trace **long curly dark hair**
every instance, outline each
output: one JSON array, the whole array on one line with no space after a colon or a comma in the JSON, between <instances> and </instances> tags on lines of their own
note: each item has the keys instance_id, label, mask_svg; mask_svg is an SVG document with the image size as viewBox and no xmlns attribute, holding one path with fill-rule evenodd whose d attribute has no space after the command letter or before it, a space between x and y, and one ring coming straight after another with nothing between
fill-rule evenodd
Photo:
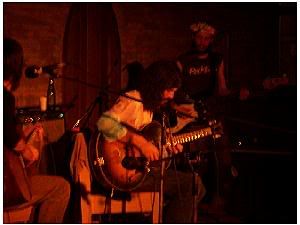
<instances>
[{"instance_id":1,"label":"long curly dark hair","mask_svg":"<svg viewBox=\"0 0 300 225\"><path fill-rule=\"evenodd\" d=\"M23 65L24 63L23 54L23 50L19 42L11 38L5 38L3 41L3 71L4 69L3 75L3 79L6 80L10 80L12 85L12 90L14 90L18 88L22 74Z\"/></svg>"},{"instance_id":2,"label":"long curly dark hair","mask_svg":"<svg viewBox=\"0 0 300 225\"><path fill-rule=\"evenodd\" d=\"M145 109L148 110L154 111L158 109L160 105L162 100L162 96L163 92L167 89L174 88L179 88L181 84L180 73L179 69L174 61L164 60L160 60L153 63L147 67L143 74L140 85L139 89L138 89L141 95Z\"/></svg>"},{"instance_id":3,"label":"long curly dark hair","mask_svg":"<svg viewBox=\"0 0 300 225\"><path fill-rule=\"evenodd\" d=\"M135 62L128 63L125 67L126 71L127 69L128 79L127 86L125 89L125 91L135 90L139 88L141 78L143 74L144 69L143 65L139 62L137 61L133 61Z\"/></svg>"}]
</instances>

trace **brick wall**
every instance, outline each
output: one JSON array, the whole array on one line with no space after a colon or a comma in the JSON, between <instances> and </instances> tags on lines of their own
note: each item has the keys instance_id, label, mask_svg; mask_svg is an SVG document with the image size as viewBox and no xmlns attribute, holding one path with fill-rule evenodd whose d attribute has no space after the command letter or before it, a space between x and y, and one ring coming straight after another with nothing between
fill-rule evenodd
<instances>
[{"instance_id":1,"label":"brick wall","mask_svg":"<svg viewBox=\"0 0 300 225\"><path fill-rule=\"evenodd\" d=\"M121 49L122 53L121 57L123 66L130 62L137 61L141 62L145 67L155 60L164 58L169 59L173 59L190 46L190 36L186 24L189 24L190 17L182 17L178 24L178 19L180 8L179 4L157 3L114 3L114 11L115 11L118 23L121 42ZM124 85L126 82L126 72L123 71L122 76Z\"/></svg>"},{"instance_id":2,"label":"brick wall","mask_svg":"<svg viewBox=\"0 0 300 225\"><path fill-rule=\"evenodd\" d=\"M276 28L265 30L269 23L275 24L274 15L274 5L265 4L261 5L254 4L254 8L241 3L237 5L221 3L113 3L113 7L117 19L121 45L122 68L128 63L136 60L146 66L155 60L162 58L172 59L188 49L190 45L190 37L189 26L193 21L205 20L213 23L223 32L224 36L219 49L229 56L229 69L228 80L236 82L248 76L251 80L254 73L260 78L266 70L264 66L265 60L274 65L271 69L276 71L278 48L277 44L278 35ZM60 62L62 55L62 47L65 26L71 3L5 3L4 4L4 35L18 39L23 46L27 65L34 64L42 65ZM46 94L48 78L41 78L30 80L23 78L21 87L16 93L18 107L38 105L39 96ZM63 80L59 79L56 83L57 93L57 102L62 103L61 88ZM126 85L126 72L122 71L122 85ZM254 40L250 37L259 37ZM269 41L267 36L271 37ZM260 60L252 60L256 58Z\"/></svg>"},{"instance_id":3,"label":"brick wall","mask_svg":"<svg viewBox=\"0 0 300 225\"><path fill-rule=\"evenodd\" d=\"M62 45L65 25L69 10L69 4L65 3L9 3L3 3L4 25L4 36L12 37L18 40L23 47L25 58L25 63L28 65L36 64L37 65L45 65L60 62L62 55ZM39 105L39 96L46 95L48 83L48 78L44 77L30 80L22 77L20 88L16 91L16 103L18 107L37 106ZM57 102L61 103L62 99L61 90L62 79L58 79L56 82L56 94Z\"/></svg>"}]
</instances>

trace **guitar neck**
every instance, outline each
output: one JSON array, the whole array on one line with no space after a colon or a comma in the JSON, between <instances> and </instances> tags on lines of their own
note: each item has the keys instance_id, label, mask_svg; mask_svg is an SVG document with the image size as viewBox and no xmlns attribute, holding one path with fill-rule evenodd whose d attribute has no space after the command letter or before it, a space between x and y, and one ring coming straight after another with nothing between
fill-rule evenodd
<instances>
[{"instance_id":1,"label":"guitar neck","mask_svg":"<svg viewBox=\"0 0 300 225\"><path fill-rule=\"evenodd\" d=\"M168 138L167 141L166 146L168 146L175 145L179 143L182 144L196 140L204 137L213 135L216 139L222 136L219 134L214 133L211 127L207 127L202 129L190 132L177 135ZM139 157L131 156L127 156L122 160L122 164L125 168L138 169L136 168L144 169L147 164L147 159L143 156ZM157 163L163 160L173 159L174 155L167 152L168 151L163 151L163 155L161 159L157 160L151 161L151 166L157 166Z\"/></svg>"},{"instance_id":2,"label":"guitar neck","mask_svg":"<svg viewBox=\"0 0 300 225\"><path fill-rule=\"evenodd\" d=\"M199 130L186 133L185 133L178 135L173 136L172 141L173 145L175 145L179 143L182 144L190 142L204 137L212 135L212 131L210 127L206 127L208 128L201 129ZM169 143L166 144L170 144L170 141Z\"/></svg>"}]
</instances>

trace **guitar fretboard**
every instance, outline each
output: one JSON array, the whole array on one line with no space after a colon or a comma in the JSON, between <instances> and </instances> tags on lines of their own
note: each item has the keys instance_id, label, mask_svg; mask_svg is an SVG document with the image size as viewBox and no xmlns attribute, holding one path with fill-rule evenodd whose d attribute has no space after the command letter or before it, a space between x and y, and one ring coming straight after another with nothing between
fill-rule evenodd
<instances>
[{"instance_id":1,"label":"guitar fretboard","mask_svg":"<svg viewBox=\"0 0 300 225\"><path fill-rule=\"evenodd\" d=\"M202 129L199 130L186 133L178 135L173 136L172 141L174 146L175 145L179 143L181 144L193 141L207 136L212 135L212 131L210 127ZM168 144L170 145L170 141Z\"/></svg>"}]
</instances>

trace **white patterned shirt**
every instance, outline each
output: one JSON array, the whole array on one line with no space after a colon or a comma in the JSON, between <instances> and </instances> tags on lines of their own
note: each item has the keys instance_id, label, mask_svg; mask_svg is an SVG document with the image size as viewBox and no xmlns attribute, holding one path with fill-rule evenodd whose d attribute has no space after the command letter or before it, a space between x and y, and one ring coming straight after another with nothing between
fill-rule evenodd
<instances>
[{"instance_id":1,"label":"white patterned shirt","mask_svg":"<svg viewBox=\"0 0 300 225\"><path fill-rule=\"evenodd\" d=\"M114 141L120 139L125 136L127 132L127 128L120 123L124 123L134 128L139 131L143 129L147 125L152 122L153 112L144 109L143 103L123 96L120 96L115 103L112 108L104 113L99 119L97 123L98 130L103 133L106 140L110 141ZM124 94L135 99L142 100L139 92L135 90L126 93Z\"/></svg>"}]
</instances>

